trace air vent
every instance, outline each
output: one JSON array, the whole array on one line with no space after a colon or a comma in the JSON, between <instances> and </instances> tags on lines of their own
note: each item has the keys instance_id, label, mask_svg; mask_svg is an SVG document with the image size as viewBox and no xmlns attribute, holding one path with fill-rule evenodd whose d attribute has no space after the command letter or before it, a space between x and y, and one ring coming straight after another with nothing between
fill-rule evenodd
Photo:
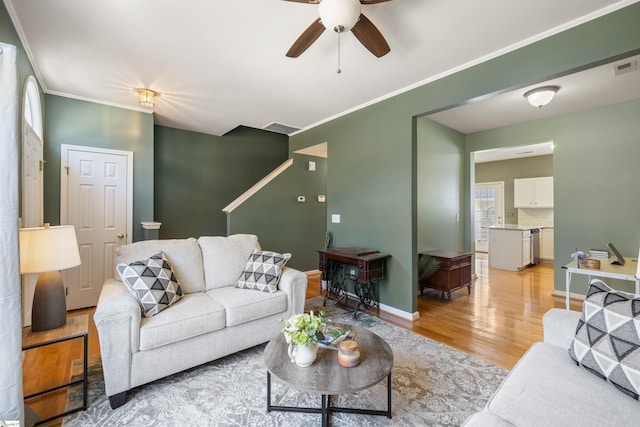
<instances>
[{"instance_id":1,"label":"air vent","mask_svg":"<svg viewBox=\"0 0 640 427\"><path fill-rule=\"evenodd\" d=\"M616 64L613 67L613 72L615 76L628 73L633 72L637 70L637 62L634 58L633 60L622 63Z\"/></svg>"},{"instance_id":2,"label":"air vent","mask_svg":"<svg viewBox=\"0 0 640 427\"><path fill-rule=\"evenodd\" d=\"M262 129L269 131L282 134L289 135L300 130L300 128L298 128L279 123L273 122Z\"/></svg>"}]
</instances>

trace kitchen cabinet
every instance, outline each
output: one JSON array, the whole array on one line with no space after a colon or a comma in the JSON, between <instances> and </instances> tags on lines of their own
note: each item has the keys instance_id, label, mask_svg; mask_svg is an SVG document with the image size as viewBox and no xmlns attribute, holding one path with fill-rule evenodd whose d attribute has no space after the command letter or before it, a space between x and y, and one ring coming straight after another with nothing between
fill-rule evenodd
<instances>
[{"instance_id":1,"label":"kitchen cabinet","mask_svg":"<svg viewBox=\"0 0 640 427\"><path fill-rule=\"evenodd\" d=\"M553 208L553 177L539 177L535 178L514 179L514 208Z\"/></svg>"},{"instance_id":2,"label":"kitchen cabinet","mask_svg":"<svg viewBox=\"0 0 640 427\"><path fill-rule=\"evenodd\" d=\"M542 229L541 236L541 259L547 261L554 259L554 229L552 228L546 227Z\"/></svg>"},{"instance_id":3,"label":"kitchen cabinet","mask_svg":"<svg viewBox=\"0 0 640 427\"><path fill-rule=\"evenodd\" d=\"M514 228L489 228L489 247L488 260L490 268L496 268L514 271L518 271L527 267L531 262L531 229Z\"/></svg>"}]
</instances>

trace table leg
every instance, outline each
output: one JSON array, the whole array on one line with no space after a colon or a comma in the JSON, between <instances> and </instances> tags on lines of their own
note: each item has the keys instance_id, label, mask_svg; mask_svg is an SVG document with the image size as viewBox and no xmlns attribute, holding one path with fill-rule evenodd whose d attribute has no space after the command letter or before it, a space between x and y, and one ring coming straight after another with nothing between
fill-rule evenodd
<instances>
[{"instance_id":1,"label":"table leg","mask_svg":"<svg viewBox=\"0 0 640 427\"><path fill-rule=\"evenodd\" d=\"M387 418L390 419L392 418L391 412L392 404L391 382L391 374L390 372L388 376L387 387L387 404L388 402Z\"/></svg>"},{"instance_id":2,"label":"table leg","mask_svg":"<svg viewBox=\"0 0 640 427\"><path fill-rule=\"evenodd\" d=\"M267 413L271 413L271 375L268 370L267 373L267 410L266 408Z\"/></svg>"},{"instance_id":3,"label":"table leg","mask_svg":"<svg viewBox=\"0 0 640 427\"><path fill-rule=\"evenodd\" d=\"M566 276L566 310L570 310L570 291L571 273L568 269L565 274Z\"/></svg>"},{"instance_id":4,"label":"table leg","mask_svg":"<svg viewBox=\"0 0 640 427\"><path fill-rule=\"evenodd\" d=\"M83 338L84 355L83 359L84 364L83 377L83 410L86 410L88 406L88 334L85 334Z\"/></svg>"}]
</instances>

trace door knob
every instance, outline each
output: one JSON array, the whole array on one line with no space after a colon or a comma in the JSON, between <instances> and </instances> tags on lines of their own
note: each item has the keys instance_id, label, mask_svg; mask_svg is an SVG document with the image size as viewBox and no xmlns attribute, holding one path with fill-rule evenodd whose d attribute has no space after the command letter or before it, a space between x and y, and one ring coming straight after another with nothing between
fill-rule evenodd
<instances>
[{"instance_id":1,"label":"door knob","mask_svg":"<svg viewBox=\"0 0 640 427\"><path fill-rule=\"evenodd\" d=\"M119 233L117 236L118 239L122 239L124 238L124 234L123 233Z\"/></svg>"}]
</instances>

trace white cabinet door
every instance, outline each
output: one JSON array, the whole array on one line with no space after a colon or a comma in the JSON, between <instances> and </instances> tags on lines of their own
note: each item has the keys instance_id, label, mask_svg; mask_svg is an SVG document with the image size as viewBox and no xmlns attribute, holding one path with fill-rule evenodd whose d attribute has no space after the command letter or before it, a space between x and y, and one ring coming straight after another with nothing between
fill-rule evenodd
<instances>
[{"instance_id":1,"label":"white cabinet door","mask_svg":"<svg viewBox=\"0 0 640 427\"><path fill-rule=\"evenodd\" d=\"M534 187L532 179L514 179L514 208L529 208L533 207L534 193Z\"/></svg>"},{"instance_id":2,"label":"white cabinet door","mask_svg":"<svg viewBox=\"0 0 640 427\"><path fill-rule=\"evenodd\" d=\"M541 258L545 260L554 260L554 228L543 228L541 234Z\"/></svg>"},{"instance_id":3,"label":"white cabinet door","mask_svg":"<svg viewBox=\"0 0 640 427\"><path fill-rule=\"evenodd\" d=\"M522 241L521 245L522 245L521 253L520 268L523 268L527 266L531 263L531 235L529 231L525 231L527 232L522 232Z\"/></svg>"},{"instance_id":4,"label":"white cabinet door","mask_svg":"<svg viewBox=\"0 0 640 427\"><path fill-rule=\"evenodd\" d=\"M514 208L553 208L553 177L541 177L535 178L514 179Z\"/></svg>"},{"instance_id":5,"label":"white cabinet door","mask_svg":"<svg viewBox=\"0 0 640 427\"><path fill-rule=\"evenodd\" d=\"M553 177L543 177L539 178L536 178L534 182L534 192L535 196L534 200L535 207L544 208L553 208L554 204L553 195Z\"/></svg>"}]
</instances>

